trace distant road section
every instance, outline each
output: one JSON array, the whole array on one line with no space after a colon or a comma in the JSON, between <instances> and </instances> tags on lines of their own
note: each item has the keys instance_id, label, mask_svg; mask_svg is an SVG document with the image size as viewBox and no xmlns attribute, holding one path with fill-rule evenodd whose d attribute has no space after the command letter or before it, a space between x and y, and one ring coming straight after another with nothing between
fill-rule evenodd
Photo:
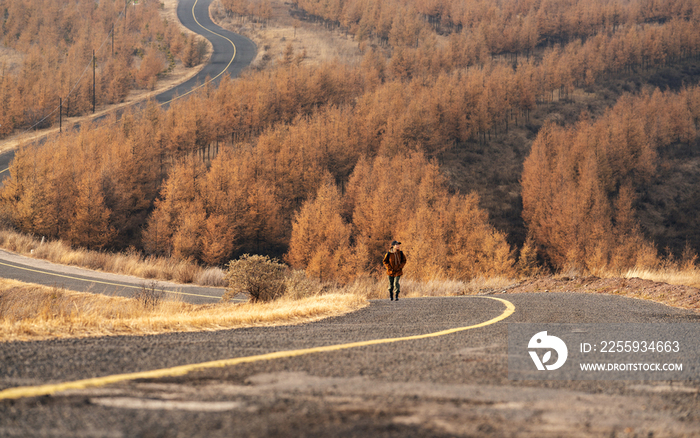
<instances>
[{"instance_id":1,"label":"distant road section","mask_svg":"<svg viewBox=\"0 0 700 438\"><path fill-rule=\"evenodd\" d=\"M205 83L208 77L215 85L226 75L237 78L246 67L255 59L257 52L256 45L250 39L226 30L214 24L209 15L209 6L213 0L179 0L177 12L179 19L183 25L194 32L207 38L213 44L213 52L208 64L203 68L201 72L186 82L157 96L157 101L161 103L168 102L177 96L183 96L195 90L197 86Z\"/></svg>"}]
</instances>

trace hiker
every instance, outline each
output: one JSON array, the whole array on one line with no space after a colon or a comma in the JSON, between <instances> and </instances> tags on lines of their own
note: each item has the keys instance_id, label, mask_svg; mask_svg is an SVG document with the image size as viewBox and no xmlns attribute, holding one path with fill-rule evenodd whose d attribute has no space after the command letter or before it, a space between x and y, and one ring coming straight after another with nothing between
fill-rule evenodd
<instances>
[{"instance_id":1,"label":"hiker","mask_svg":"<svg viewBox=\"0 0 700 438\"><path fill-rule=\"evenodd\" d=\"M395 300L398 302L400 290L400 278L403 274L402 270L405 265L407 260L405 255L400 249L401 242L396 241L394 240L391 245L390 251L386 253L383 259L383 263L387 270L389 278L389 289L390 300L394 300L394 291L395 293Z\"/></svg>"}]
</instances>

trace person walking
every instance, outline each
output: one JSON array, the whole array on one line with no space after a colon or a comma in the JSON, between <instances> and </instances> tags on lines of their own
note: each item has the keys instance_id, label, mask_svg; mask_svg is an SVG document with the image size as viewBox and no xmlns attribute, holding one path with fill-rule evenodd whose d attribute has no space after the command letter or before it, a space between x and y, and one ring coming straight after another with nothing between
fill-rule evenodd
<instances>
[{"instance_id":1,"label":"person walking","mask_svg":"<svg viewBox=\"0 0 700 438\"><path fill-rule=\"evenodd\" d=\"M389 289L390 300L394 300L398 301L400 290L400 278L403 274L403 268L405 265L407 260L405 255L400 249L401 242L396 241L394 240L391 244L390 251L386 253L383 259L383 263L387 271L389 278Z\"/></svg>"}]
</instances>

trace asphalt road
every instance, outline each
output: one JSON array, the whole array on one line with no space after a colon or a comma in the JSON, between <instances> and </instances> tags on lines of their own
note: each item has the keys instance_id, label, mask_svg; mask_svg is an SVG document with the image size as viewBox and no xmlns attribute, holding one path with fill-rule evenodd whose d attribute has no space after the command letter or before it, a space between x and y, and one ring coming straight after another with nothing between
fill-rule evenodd
<instances>
[{"instance_id":1,"label":"asphalt road","mask_svg":"<svg viewBox=\"0 0 700 438\"><path fill-rule=\"evenodd\" d=\"M212 22L208 11L212 0L179 0L177 12L179 19L183 25L194 32L207 38L213 45L212 55L208 63L199 74L182 84L157 96L156 100L164 105L177 96L183 97L196 89L198 85L204 84L208 77L215 86L226 75L237 78L241 73L254 59L257 53L257 47L250 39L223 29Z\"/></svg>"},{"instance_id":2,"label":"asphalt road","mask_svg":"<svg viewBox=\"0 0 700 438\"><path fill-rule=\"evenodd\" d=\"M249 362L232 365L223 363L181 375L174 371L159 378L144 378L60 392L44 396L0 400L0 436L176 437L261 436L411 437L416 436L616 436L700 436L699 382L612 381L513 381L508 379L507 341L508 323L700 323L699 314L658 304L616 296L542 293L493 296L510 301L516 310L507 319L487 325L428 338L395 341L277 358L259 357L268 353L425 334L482 323L504 314L504 303L487 297L455 297L373 301L369 307L354 313L306 325L138 337L119 337L0 344L0 389L70 381L234 358L257 356Z\"/></svg>"},{"instance_id":3,"label":"asphalt road","mask_svg":"<svg viewBox=\"0 0 700 438\"><path fill-rule=\"evenodd\" d=\"M225 292L224 288L205 287L144 279L130 276L118 275L74 267L54 264L46 261L22 256L8 251L0 250L0 277L31 283L83 292L99 293L116 296L132 296L145 288L164 291L182 301L197 304L216 303Z\"/></svg>"}]
</instances>

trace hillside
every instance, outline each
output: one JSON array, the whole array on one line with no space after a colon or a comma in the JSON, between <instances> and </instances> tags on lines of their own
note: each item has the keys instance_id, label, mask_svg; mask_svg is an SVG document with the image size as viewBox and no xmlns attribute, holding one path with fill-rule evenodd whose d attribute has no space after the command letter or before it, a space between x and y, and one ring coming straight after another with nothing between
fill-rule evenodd
<instances>
[{"instance_id":1,"label":"hillside","mask_svg":"<svg viewBox=\"0 0 700 438\"><path fill-rule=\"evenodd\" d=\"M527 233L522 217L521 178L523 162L529 153L531 144L545 120L554 120L561 125L570 125L578 121L583 112L593 119L615 104L621 95L628 93L637 94L645 89L655 89L679 91L682 87L696 85L700 79L700 61L690 60L679 65L619 76L577 91L571 99L565 99L541 105L531 114L530 121L510 127L509 132L499 134L486 144L477 142L467 142L439 156L441 167L450 178L451 186L463 192L476 191L481 196L481 204L489 213L490 218L495 227L508 233L510 243L521 247ZM687 243L697 251L700 247L700 207L697 203L700 177L700 152L695 141L692 145L675 144L659 150L659 169L653 180L639 189L636 207L640 224L646 235L664 252L666 248L679 257Z\"/></svg>"},{"instance_id":2,"label":"hillside","mask_svg":"<svg viewBox=\"0 0 700 438\"><path fill-rule=\"evenodd\" d=\"M521 177L523 162L529 153L531 144L545 120L572 126L584 112L589 119L599 117L624 94L638 94L644 90L656 89L678 91L685 87L697 84L700 77L700 61L690 58L671 64L619 71L607 75L600 81L573 90L571 94L540 102L525 121L516 117L515 122L485 139L463 141L435 155L453 190L464 193L475 192L480 195L480 205L488 212L490 221L497 229L506 233L511 244L519 248L525 241L527 229L522 217ZM700 233L698 229L697 185L699 168L698 155L694 146L678 144L659 149L659 166L653 180L638 188L635 208L641 228L663 254L680 256L688 245L695 252L700 246ZM347 39L351 25L328 19L331 15L313 15L318 10L311 6L307 12L303 7L317 4L313 2L292 3L270 2L262 25L255 26L259 17L245 10L244 3L223 2L229 5L229 16L221 5L215 5L214 16L230 28L253 37L264 50L260 57L267 61L281 55L282 50L292 48L298 52L313 53L305 62L318 63L325 53L331 52L331 45L342 50L331 53L352 63L359 55L348 48ZM451 35L451 26L439 25L440 17L423 15L434 26L438 39ZM602 2L589 6L593 9L613 5L617 2ZM573 2L568 13L575 15L580 3ZM628 8L643 7L644 2L631 2ZM530 51L534 57L542 51L534 48ZM298 33L300 38L287 38ZM426 6L416 3L418 10ZM410 6L412 2L397 2ZM550 12L562 11L554 7ZM441 5L451 3L436 2Z\"/></svg>"}]
</instances>

